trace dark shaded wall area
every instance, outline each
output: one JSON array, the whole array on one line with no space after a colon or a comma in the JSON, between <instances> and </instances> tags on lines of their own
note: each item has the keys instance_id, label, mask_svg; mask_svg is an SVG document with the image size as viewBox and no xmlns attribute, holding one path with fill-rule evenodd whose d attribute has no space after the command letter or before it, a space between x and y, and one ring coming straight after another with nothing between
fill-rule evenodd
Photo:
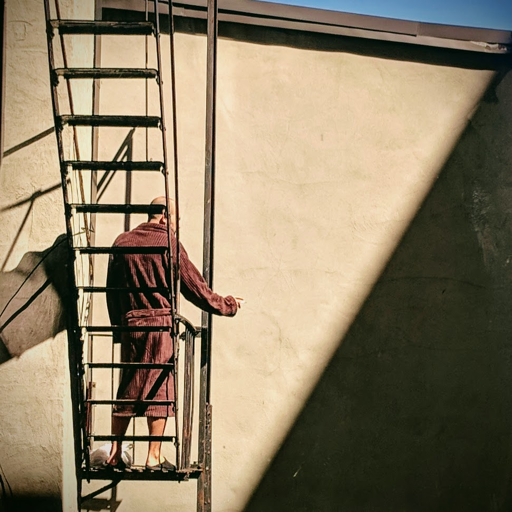
<instances>
[{"instance_id":1,"label":"dark shaded wall area","mask_svg":"<svg viewBox=\"0 0 512 512\"><path fill-rule=\"evenodd\" d=\"M500 71L429 194L324 373L317 386L247 506L246 512L269 510L284 512L329 511L357 512L512 511L511 473L512 455L512 74Z\"/></svg>"}]
</instances>

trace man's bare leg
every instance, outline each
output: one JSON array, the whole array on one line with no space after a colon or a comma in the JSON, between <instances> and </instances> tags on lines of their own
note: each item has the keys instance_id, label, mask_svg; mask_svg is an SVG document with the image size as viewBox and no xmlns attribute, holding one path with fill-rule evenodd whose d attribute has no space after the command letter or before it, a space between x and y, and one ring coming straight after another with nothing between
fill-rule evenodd
<instances>
[{"instance_id":1,"label":"man's bare leg","mask_svg":"<svg viewBox=\"0 0 512 512\"><path fill-rule=\"evenodd\" d=\"M155 466L163 463L165 459L161 453L161 441L151 441L149 444L148 457L147 455L146 465L151 466ZM149 434L152 436L163 436L166 424L167 418L165 417L148 417L147 419Z\"/></svg>"},{"instance_id":2,"label":"man's bare leg","mask_svg":"<svg viewBox=\"0 0 512 512\"><path fill-rule=\"evenodd\" d=\"M112 434L115 435L122 436L125 434L130 422L131 417L119 416L112 416ZM122 442L114 440L112 443L111 451L107 461L108 464L113 466L117 465L121 458L122 450Z\"/></svg>"}]
</instances>

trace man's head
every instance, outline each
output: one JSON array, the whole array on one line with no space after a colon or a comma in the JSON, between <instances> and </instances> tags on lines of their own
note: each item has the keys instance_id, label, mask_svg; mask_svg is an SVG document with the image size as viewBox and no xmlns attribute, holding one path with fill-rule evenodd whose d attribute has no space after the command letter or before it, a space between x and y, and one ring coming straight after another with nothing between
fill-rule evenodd
<instances>
[{"instance_id":1,"label":"man's head","mask_svg":"<svg viewBox=\"0 0 512 512\"><path fill-rule=\"evenodd\" d=\"M166 200L164 196L161 196L154 199L151 203L151 205L157 205L162 206L161 212L155 213L150 213L148 216L148 222L153 223L167 224L167 217L165 212ZM175 232L176 228L176 206L174 200L169 199L170 217L171 223L171 227Z\"/></svg>"}]
</instances>

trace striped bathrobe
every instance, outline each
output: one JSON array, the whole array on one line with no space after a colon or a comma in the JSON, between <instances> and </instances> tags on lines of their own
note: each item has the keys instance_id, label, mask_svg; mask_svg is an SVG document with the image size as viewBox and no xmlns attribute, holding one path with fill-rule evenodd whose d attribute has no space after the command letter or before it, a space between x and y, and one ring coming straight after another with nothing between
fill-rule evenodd
<instances>
[{"instance_id":1,"label":"striped bathrobe","mask_svg":"<svg viewBox=\"0 0 512 512\"><path fill-rule=\"evenodd\" d=\"M107 296L107 303L111 324L125 326L169 326L171 321L168 297L165 293L149 292L128 292L108 291ZM107 278L107 287L150 287L169 288L168 273L169 256L166 252L162 254L115 254L110 256ZM218 315L233 316L237 311L237 301L231 296L222 297L211 290L180 244L180 258L181 292L185 298L201 309ZM162 370L148 369L122 370L117 398L135 400L144 399L174 401L174 376L172 372L162 375ZM123 362L158 363L172 362L173 348L170 332L123 332L121 336L121 358ZM134 229L119 236L113 244L118 247L168 247L167 226L157 223L143 223ZM174 405L150 405L142 408L131 405L116 405L113 414L121 416L139 416L162 417L175 416ZM175 256L177 244L175 236L171 233L171 242Z\"/></svg>"}]
</instances>

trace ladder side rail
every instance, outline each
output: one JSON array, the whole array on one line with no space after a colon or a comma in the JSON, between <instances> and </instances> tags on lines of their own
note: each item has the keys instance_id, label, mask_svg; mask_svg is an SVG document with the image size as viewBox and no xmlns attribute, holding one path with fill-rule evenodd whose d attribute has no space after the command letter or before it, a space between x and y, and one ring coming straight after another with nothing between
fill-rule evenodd
<instances>
[{"instance_id":1,"label":"ladder side rail","mask_svg":"<svg viewBox=\"0 0 512 512\"><path fill-rule=\"evenodd\" d=\"M149 114L149 83L147 78L145 81L145 113L147 117ZM149 129L150 128L146 127L145 134L145 151L146 161L149 160ZM149 63L148 57L149 49L149 39L147 34L145 37L145 69L148 69ZM149 21L149 0L145 0L145 22ZM157 75L158 77L158 70Z\"/></svg>"},{"instance_id":2,"label":"ladder side rail","mask_svg":"<svg viewBox=\"0 0 512 512\"><path fill-rule=\"evenodd\" d=\"M98 115L100 110L100 94L101 82L98 78L93 78L91 94L92 115ZM93 69L101 68L101 36L94 34L93 45ZM99 153L99 127L91 127L91 161L97 160ZM91 195L91 203L97 202L98 188L98 177L97 170L93 170L90 177ZM92 213L90 217L90 221L91 232L89 246L95 246L96 220L96 214ZM100 20L102 11L101 0L94 0L94 17L95 21ZM91 284L94 285L94 274L91 279ZM94 267L94 256L91 260ZM91 317L92 315L92 305L91 307Z\"/></svg>"},{"instance_id":3,"label":"ladder side rail","mask_svg":"<svg viewBox=\"0 0 512 512\"><path fill-rule=\"evenodd\" d=\"M44 0L46 23L48 56L50 72L52 106L58 149L66 224L66 232L68 240L68 269L67 273L69 289L71 294L67 320L69 369L70 373L71 394L74 441L75 470L77 481L77 495L78 505L80 505L81 488L82 488L80 476L83 453L83 447L85 443L83 424L82 399L84 395L82 376L80 371L81 347L81 337L78 331L78 291L75 285L75 253L72 249L73 243L73 235L71 221L71 212L69 208L69 196L67 175L63 167L64 155L64 147L62 137L62 126L59 121L59 105L57 85L52 78L52 71L55 67L54 62L53 31L50 22L50 0Z\"/></svg>"},{"instance_id":4,"label":"ladder side rail","mask_svg":"<svg viewBox=\"0 0 512 512\"><path fill-rule=\"evenodd\" d=\"M157 60L157 67L159 87L159 96L161 120L161 128L164 168L164 179L166 206L167 224L166 222L169 254L168 275L170 291L170 298L171 322L174 328L172 332L173 353L176 370L178 367L178 354L176 308L176 291L174 288L174 279L173 250L171 236L171 219L169 181L169 173L165 115L162 64L161 38L159 12L159 0L154 0L155 32ZM180 469L180 452L179 448L180 440L179 434L178 401L178 374L175 370L174 380L175 406L176 463L176 467Z\"/></svg>"},{"instance_id":5,"label":"ladder side rail","mask_svg":"<svg viewBox=\"0 0 512 512\"><path fill-rule=\"evenodd\" d=\"M178 132L177 109L176 75L175 54L175 41L174 18L172 0L168 0L169 43L170 45L170 70L171 90L173 135L172 139L173 149L174 179L174 194L176 213L176 238L177 242L176 257L176 267L174 287L175 291L176 311L179 312L180 291L181 285L180 260L180 213L179 190L179 170L178 147Z\"/></svg>"},{"instance_id":6,"label":"ladder side rail","mask_svg":"<svg viewBox=\"0 0 512 512\"><path fill-rule=\"evenodd\" d=\"M147 77L144 82L145 82L145 115L149 117L149 83ZM149 159L149 127L145 127L145 160L148 161ZM144 39L145 49L145 69L149 69L148 68L149 36L147 34ZM148 8L149 0L145 0L145 22L149 21ZM135 443L133 443L132 448L132 452L133 460L135 460ZM135 437L135 420L133 423L133 434ZM157 75L158 77L158 70Z\"/></svg>"},{"instance_id":7,"label":"ladder side rail","mask_svg":"<svg viewBox=\"0 0 512 512\"><path fill-rule=\"evenodd\" d=\"M95 408L87 402L86 413L86 442L87 448L90 453L92 445L90 437L89 437L95 423ZM99 111L100 80L93 78L91 94L92 115L97 115ZM86 399L94 399L94 393L95 385L93 368L87 366L85 374L86 390ZM100 66L101 60L101 37L94 34L93 45L93 67L96 68ZM91 127L91 161L97 160L99 152L98 134L99 128ZM97 202L98 198L98 170L93 170L90 175L91 203ZM86 364L94 360L94 344L95 338L94 333L89 333L86 329L88 343L86 355ZM96 222L96 213L91 213L90 217L91 237L88 245L92 248L95 244ZM94 0L94 15L95 21L101 17L101 9L100 0ZM85 456L85 473L88 481L90 481L90 456ZM86 323L87 326L93 315L94 300L91 299L89 311L89 316ZM94 269L96 259L94 254L90 254L91 262ZM94 286L94 275L92 272L90 285Z\"/></svg>"},{"instance_id":8,"label":"ladder side rail","mask_svg":"<svg viewBox=\"0 0 512 512\"><path fill-rule=\"evenodd\" d=\"M101 81L97 78L93 78L91 94L92 115L99 115L100 111L100 103ZM102 39L100 35L96 34L93 37L93 69L101 68L101 47ZM91 161L97 160L99 155L99 137L100 127L93 126L91 129ZM98 180L98 170L92 170L90 178L91 195L90 202L95 203L100 199ZM89 451L92 445L90 436L95 424L94 418L95 407L87 403L88 410L90 410L89 418L89 422L86 426L87 444ZM94 393L95 383L93 380L93 368L87 365L87 394L86 399L94 399ZM91 236L87 246L94 247L96 242L96 213L90 213L91 227ZM89 344L87 355L87 363L94 361L94 346L95 338L94 333L89 332L85 329L88 335ZM94 0L94 21L102 20L102 0ZM90 457L86 457L86 476L88 481L90 481ZM89 320L93 317L93 312L94 300L91 300L91 304ZM92 252L91 257L93 268L95 263L95 256ZM94 287L94 274L92 274L90 284ZM114 334L112 332L112 350L113 348L113 338ZM81 161L78 157L76 161ZM91 325L88 320L87 325Z\"/></svg>"}]
</instances>

